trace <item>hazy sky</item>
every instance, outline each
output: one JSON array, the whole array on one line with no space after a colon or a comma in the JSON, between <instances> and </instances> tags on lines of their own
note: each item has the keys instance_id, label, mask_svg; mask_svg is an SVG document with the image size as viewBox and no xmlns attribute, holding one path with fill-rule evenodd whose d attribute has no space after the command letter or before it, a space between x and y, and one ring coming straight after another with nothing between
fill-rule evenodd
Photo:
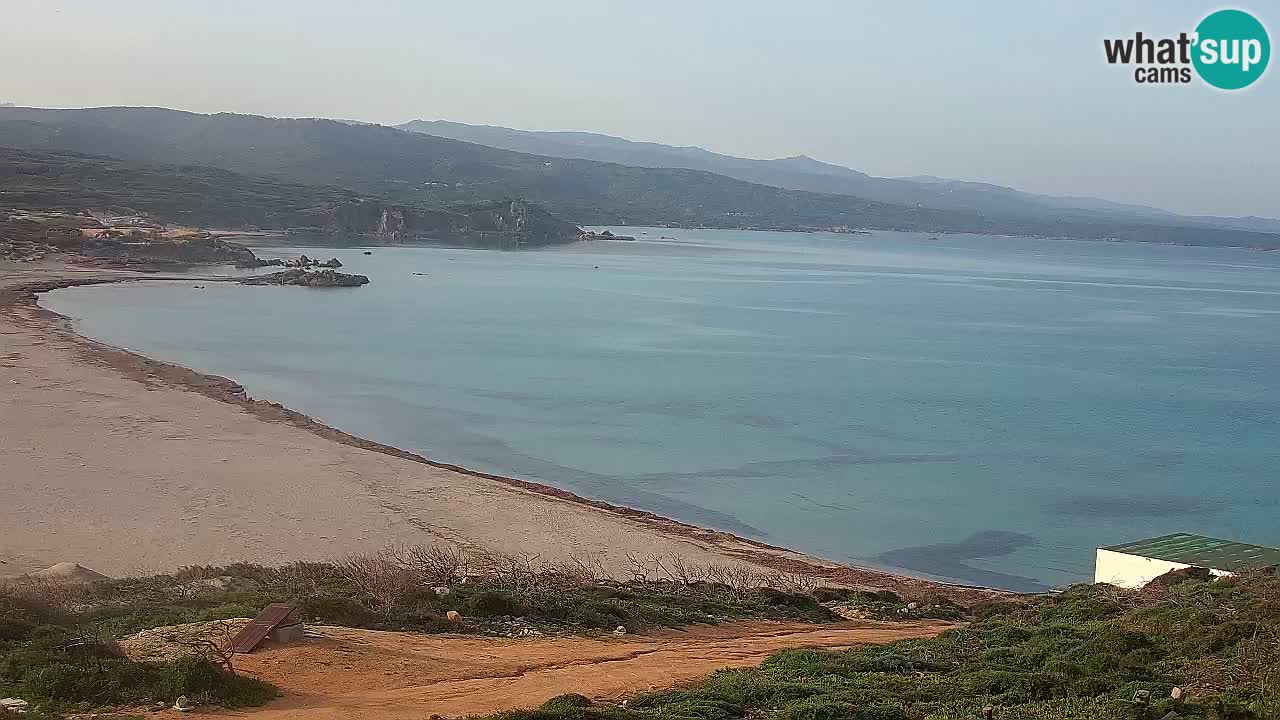
<instances>
[{"instance_id":1,"label":"hazy sky","mask_svg":"<svg viewBox=\"0 0 1280 720\"><path fill-rule=\"evenodd\" d=\"M1252 88L1232 94L1193 84L1150 87L1133 82L1132 70L1105 64L1102 38L1187 32L1220 2L819 2L539 0L376 1L0 0L0 101L37 106L155 105L199 111L349 118L392 124L420 117L538 129L586 130L753 157L805 154L877 175L934 175L999 183L1037 192L1094 195L1188 212L1280 216L1280 59ZM1280 4L1241 5L1268 25L1274 43L1280 23Z\"/></svg>"}]
</instances>

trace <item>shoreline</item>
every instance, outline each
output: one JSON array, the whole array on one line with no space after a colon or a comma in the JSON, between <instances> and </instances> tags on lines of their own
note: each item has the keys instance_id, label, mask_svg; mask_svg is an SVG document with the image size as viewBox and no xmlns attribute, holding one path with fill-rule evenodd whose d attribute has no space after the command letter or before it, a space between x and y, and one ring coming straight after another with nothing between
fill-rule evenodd
<instances>
[{"instance_id":1,"label":"shoreline","mask_svg":"<svg viewBox=\"0 0 1280 720\"><path fill-rule=\"evenodd\" d=\"M554 501L558 501L637 524L660 535L693 541L726 558L771 570L808 576L844 585L889 589L908 595L936 592L969 601L1016 594L1008 591L918 578L878 569L844 565L727 532L703 528L643 510L592 499L549 485L433 460L421 455L342 431L275 402L248 397L240 384L229 378L203 373L180 365L160 361L80 335L70 319L38 304L41 293L71 287L143 280L224 281L222 277L169 277L144 271L117 271L91 267L82 270L64 261L54 269L42 268L49 276L10 284L0 283L0 317L37 333L56 333L71 342L79 361L106 367L149 390L157 382L169 388L197 394L238 409L263 422L286 425L334 443L403 460L469 478L489 482ZM21 267L13 274L22 275Z\"/></svg>"}]
</instances>

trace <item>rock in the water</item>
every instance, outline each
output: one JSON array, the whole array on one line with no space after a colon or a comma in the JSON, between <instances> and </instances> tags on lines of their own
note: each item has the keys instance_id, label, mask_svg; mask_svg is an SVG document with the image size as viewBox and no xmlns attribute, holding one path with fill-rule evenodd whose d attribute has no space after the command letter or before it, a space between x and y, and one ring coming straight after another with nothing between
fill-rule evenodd
<instances>
[{"instance_id":1,"label":"rock in the water","mask_svg":"<svg viewBox=\"0 0 1280 720\"><path fill-rule=\"evenodd\" d=\"M31 577L54 582L69 584L85 584L110 579L109 577L73 562L60 562L48 568L31 573Z\"/></svg>"},{"instance_id":2,"label":"rock in the water","mask_svg":"<svg viewBox=\"0 0 1280 720\"><path fill-rule=\"evenodd\" d=\"M342 267L342 262L335 257L329 260L322 263L317 263L318 266L332 268L337 268Z\"/></svg>"},{"instance_id":3,"label":"rock in the water","mask_svg":"<svg viewBox=\"0 0 1280 720\"><path fill-rule=\"evenodd\" d=\"M269 266L284 266L285 262L281 259L277 258L268 260L261 259L256 257L243 259L235 263L235 267L239 269L251 269Z\"/></svg>"},{"instance_id":4,"label":"rock in the water","mask_svg":"<svg viewBox=\"0 0 1280 720\"><path fill-rule=\"evenodd\" d=\"M245 278L240 280L241 284L252 285L297 285L309 287L354 287L369 284L369 277L361 275L339 273L331 269L312 271L301 268L295 268L279 272Z\"/></svg>"}]
</instances>

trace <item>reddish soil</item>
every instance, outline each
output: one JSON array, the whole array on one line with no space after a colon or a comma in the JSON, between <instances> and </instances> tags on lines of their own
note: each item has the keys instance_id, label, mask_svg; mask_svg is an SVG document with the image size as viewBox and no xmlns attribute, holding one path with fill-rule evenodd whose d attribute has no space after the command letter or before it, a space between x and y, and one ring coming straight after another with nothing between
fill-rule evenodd
<instances>
[{"instance_id":1,"label":"reddish soil","mask_svg":"<svg viewBox=\"0 0 1280 720\"><path fill-rule=\"evenodd\" d=\"M695 628L643 636L490 638L367 631L332 627L309 628L306 641L279 647L266 647L237 659L237 670L273 683L282 690L282 697L263 708L244 711L221 710L198 713L210 717L248 717L254 720L360 720L467 716L536 706L557 695L573 692L604 702L619 702L639 692L688 684L719 669L756 666L770 653L793 648L843 648L864 644L934 636L954 625L933 621L911 622L855 621L829 625L757 622Z\"/></svg>"}]
</instances>

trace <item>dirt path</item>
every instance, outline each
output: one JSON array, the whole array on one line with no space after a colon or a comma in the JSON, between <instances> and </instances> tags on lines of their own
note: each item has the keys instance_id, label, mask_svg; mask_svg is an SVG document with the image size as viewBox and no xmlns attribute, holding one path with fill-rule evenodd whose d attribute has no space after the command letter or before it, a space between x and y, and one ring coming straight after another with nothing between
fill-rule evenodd
<instances>
[{"instance_id":1,"label":"dirt path","mask_svg":"<svg viewBox=\"0 0 1280 720\"><path fill-rule=\"evenodd\" d=\"M331 627L310 628L308 641L288 646L264 649L237 659L240 670L280 686L284 697L257 711L210 713L208 717L250 717L254 720L425 718L435 714L454 717L536 706L557 695L573 691L598 700L617 701L638 692L688 683L722 668L755 666L774 651L803 647L836 648L937 635L952 625L936 622L889 623L860 621L826 625L755 622L663 632L653 635L591 638L575 637L504 639L365 631Z\"/></svg>"}]
</instances>

